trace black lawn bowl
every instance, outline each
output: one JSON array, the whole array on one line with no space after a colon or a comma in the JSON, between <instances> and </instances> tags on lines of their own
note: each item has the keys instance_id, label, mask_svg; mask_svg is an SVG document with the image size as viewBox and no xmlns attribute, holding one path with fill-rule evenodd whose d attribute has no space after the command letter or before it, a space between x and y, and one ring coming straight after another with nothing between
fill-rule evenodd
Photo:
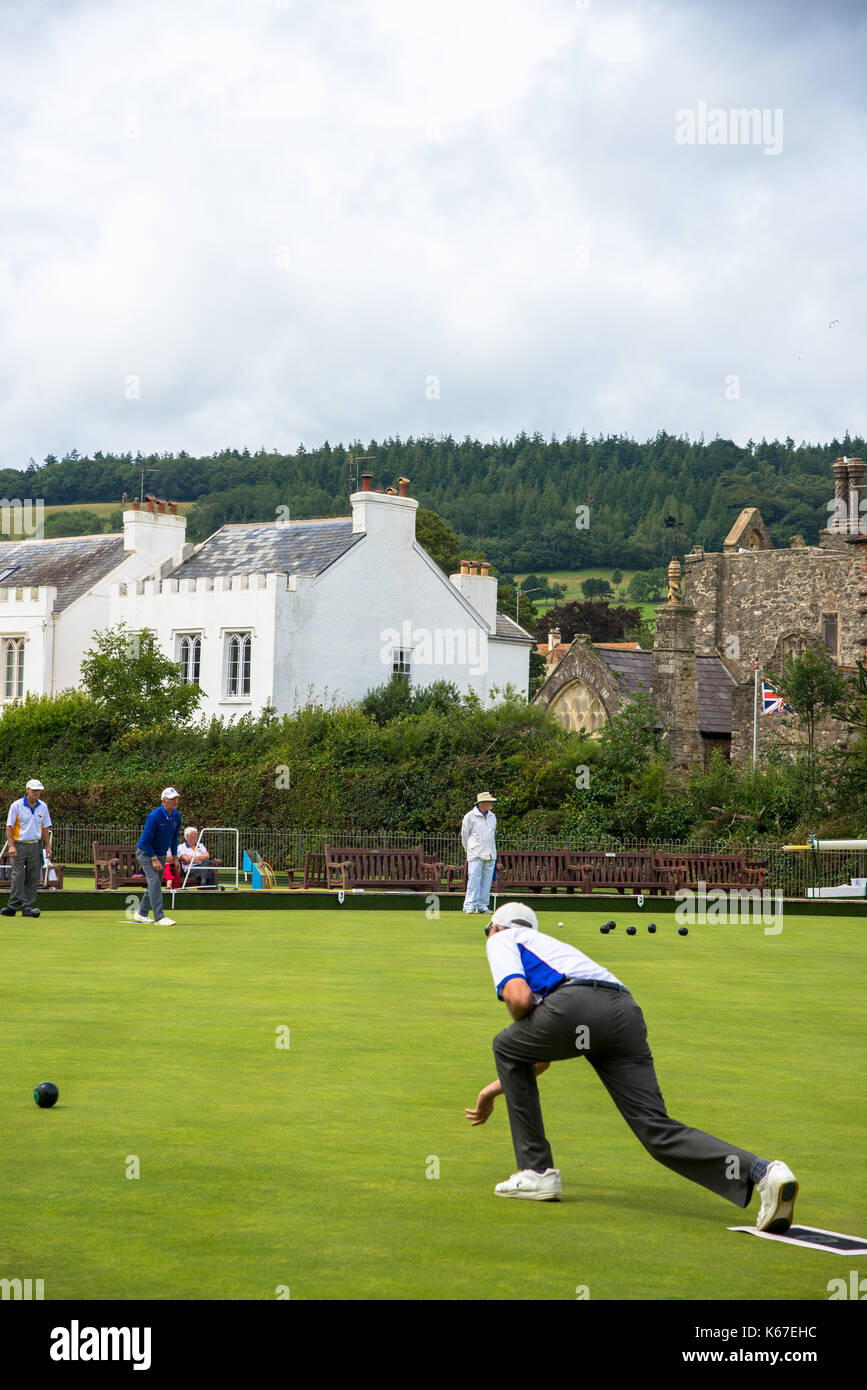
<instances>
[{"instance_id":1,"label":"black lawn bowl","mask_svg":"<svg viewBox=\"0 0 867 1390\"><path fill-rule=\"evenodd\" d=\"M33 1094L36 1105L41 1108L51 1108L57 1102L59 1095L58 1087L53 1083L49 1082L42 1082L34 1090Z\"/></svg>"}]
</instances>

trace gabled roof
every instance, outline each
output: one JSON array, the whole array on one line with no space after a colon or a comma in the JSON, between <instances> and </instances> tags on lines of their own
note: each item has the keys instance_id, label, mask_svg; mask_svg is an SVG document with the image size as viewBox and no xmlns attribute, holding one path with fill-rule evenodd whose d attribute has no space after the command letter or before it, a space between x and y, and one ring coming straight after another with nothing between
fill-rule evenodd
<instances>
[{"instance_id":1,"label":"gabled roof","mask_svg":"<svg viewBox=\"0 0 867 1390\"><path fill-rule=\"evenodd\" d=\"M222 527L200 546L195 553L172 572L172 578L179 579L265 573L317 575L364 538L364 533L352 533L352 518L276 523L227 524Z\"/></svg>"},{"instance_id":2,"label":"gabled roof","mask_svg":"<svg viewBox=\"0 0 867 1390\"><path fill-rule=\"evenodd\" d=\"M494 635L499 639L511 640L532 645L535 640L520 625L506 615L499 612L496 615L496 631Z\"/></svg>"},{"instance_id":3,"label":"gabled roof","mask_svg":"<svg viewBox=\"0 0 867 1390\"><path fill-rule=\"evenodd\" d=\"M700 732L707 734L731 734L731 705L732 691L736 683L720 658L715 656L696 656L697 680L698 719ZM651 673L652 653L638 650L620 649L598 645L594 649L618 678L623 693L632 696L640 689L649 694Z\"/></svg>"},{"instance_id":4,"label":"gabled roof","mask_svg":"<svg viewBox=\"0 0 867 1390\"><path fill-rule=\"evenodd\" d=\"M57 589L55 612L62 611L124 561L124 534L109 534L4 543L0 544L0 576L0 587L13 589L51 585Z\"/></svg>"}]
</instances>

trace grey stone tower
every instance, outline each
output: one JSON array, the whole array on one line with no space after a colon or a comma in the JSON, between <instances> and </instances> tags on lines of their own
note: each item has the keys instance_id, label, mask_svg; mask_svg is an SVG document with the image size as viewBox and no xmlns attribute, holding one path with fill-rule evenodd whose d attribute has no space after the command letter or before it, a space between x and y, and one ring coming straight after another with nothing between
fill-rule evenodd
<instances>
[{"instance_id":1,"label":"grey stone tower","mask_svg":"<svg viewBox=\"0 0 867 1390\"><path fill-rule=\"evenodd\" d=\"M657 609L656 628L651 667L651 699L659 711L663 727L668 730L674 770L685 773L696 759L701 760L703 755L698 722L698 699L696 653L696 611L682 602L680 585L681 567L677 560L672 560L668 569L669 592L668 605Z\"/></svg>"}]
</instances>

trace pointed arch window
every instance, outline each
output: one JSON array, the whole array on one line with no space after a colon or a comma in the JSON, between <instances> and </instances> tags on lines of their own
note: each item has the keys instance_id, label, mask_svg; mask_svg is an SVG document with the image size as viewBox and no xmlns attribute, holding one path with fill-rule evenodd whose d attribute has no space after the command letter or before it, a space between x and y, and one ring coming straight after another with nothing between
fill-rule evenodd
<instances>
[{"instance_id":1,"label":"pointed arch window","mask_svg":"<svg viewBox=\"0 0 867 1390\"><path fill-rule=\"evenodd\" d=\"M179 644L179 660L182 682L189 684L200 684L201 650L202 640L200 635L190 634L181 637Z\"/></svg>"},{"instance_id":2,"label":"pointed arch window","mask_svg":"<svg viewBox=\"0 0 867 1390\"><path fill-rule=\"evenodd\" d=\"M23 677L24 653L24 638L4 637L2 643L3 699L9 701L23 697L24 686Z\"/></svg>"},{"instance_id":3,"label":"pointed arch window","mask_svg":"<svg viewBox=\"0 0 867 1390\"><path fill-rule=\"evenodd\" d=\"M251 666L251 632L234 632L226 634L226 673L225 688L226 696L230 698L242 698L250 696Z\"/></svg>"}]
</instances>

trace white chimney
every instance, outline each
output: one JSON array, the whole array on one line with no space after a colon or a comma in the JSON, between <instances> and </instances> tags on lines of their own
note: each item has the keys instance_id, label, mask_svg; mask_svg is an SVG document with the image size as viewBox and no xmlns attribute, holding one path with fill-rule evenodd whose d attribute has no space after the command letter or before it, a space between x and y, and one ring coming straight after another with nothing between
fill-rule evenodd
<instances>
[{"instance_id":1,"label":"white chimney","mask_svg":"<svg viewBox=\"0 0 867 1390\"><path fill-rule=\"evenodd\" d=\"M469 560L468 564L462 562L460 573L449 575L450 581L481 616L489 633L496 634L498 580L487 574L488 564L482 564L483 573L479 576L477 569L478 562ZM464 572L469 568L469 573Z\"/></svg>"},{"instance_id":2,"label":"white chimney","mask_svg":"<svg viewBox=\"0 0 867 1390\"><path fill-rule=\"evenodd\" d=\"M135 552L146 564L155 567L167 559L173 559L184 546L186 530L186 518L180 515L156 513L142 508L125 510L123 514L124 538L124 552Z\"/></svg>"},{"instance_id":3,"label":"white chimney","mask_svg":"<svg viewBox=\"0 0 867 1390\"><path fill-rule=\"evenodd\" d=\"M415 513L418 508L418 500L409 497L365 489L350 496L353 533L365 533L373 542L411 546L415 540Z\"/></svg>"}]
</instances>

